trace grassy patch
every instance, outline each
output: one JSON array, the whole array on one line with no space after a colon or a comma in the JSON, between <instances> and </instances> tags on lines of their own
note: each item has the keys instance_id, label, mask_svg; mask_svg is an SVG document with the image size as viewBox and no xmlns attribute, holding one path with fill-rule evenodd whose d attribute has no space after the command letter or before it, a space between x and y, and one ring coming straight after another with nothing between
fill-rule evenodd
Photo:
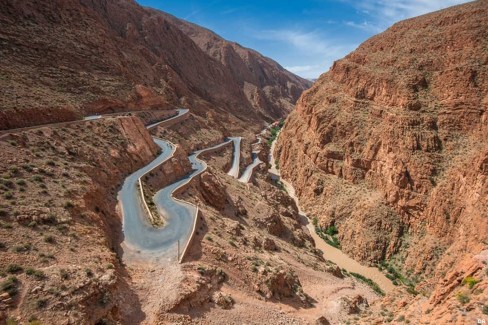
<instances>
[{"instance_id":1,"label":"grassy patch","mask_svg":"<svg viewBox=\"0 0 488 325\"><path fill-rule=\"evenodd\" d=\"M376 283L372 280L363 276L363 275L353 272L348 273L350 274L364 283L371 287L375 292L381 296L385 296L385 294L383 290L379 287L377 283Z\"/></svg>"},{"instance_id":2,"label":"grassy patch","mask_svg":"<svg viewBox=\"0 0 488 325\"><path fill-rule=\"evenodd\" d=\"M318 224L317 218L314 218L313 221L317 235L321 238L328 244L336 248L340 249L341 247L339 239L337 237L338 232L337 228L333 225L326 228L321 228Z\"/></svg>"},{"instance_id":3,"label":"grassy patch","mask_svg":"<svg viewBox=\"0 0 488 325\"><path fill-rule=\"evenodd\" d=\"M462 283L463 285L467 285L471 290L479 281L478 280L471 276L469 276L465 278Z\"/></svg>"},{"instance_id":4,"label":"grassy patch","mask_svg":"<svg viewBox=\"0 0 488 325\"><path fill-rule=\"evenodd\" d=\"M275 141L277 136L279 132L283 126L284 124L284 120L281 120L278 125L270 129L271 136L270 137L267 141L267 143L270 147L274 140Z\"/></svg>"}]
</instances>

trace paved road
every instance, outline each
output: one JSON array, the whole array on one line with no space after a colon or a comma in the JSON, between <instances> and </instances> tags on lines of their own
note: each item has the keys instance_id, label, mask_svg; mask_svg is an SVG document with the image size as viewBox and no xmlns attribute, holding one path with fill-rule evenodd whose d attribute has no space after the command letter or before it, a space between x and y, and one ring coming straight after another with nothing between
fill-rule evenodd
<instances>
[{"instance_id":1,"label":"paved road","mask_svg":"<svg viewBox=\"0 0 488 325\"><path fill-rule=\"evenodd\" d=\"M196 207L186 202L176 199L172 196L173 192L188 183L207 168L207 164L198 158L198 155L208 150L212 150L225 145L234 139L230 139L218 145L198 151L189 156L193 171L178 181L156 192L153 198L158 210L164 217L165 223L163 228L154 228L148 221L137 186L139 177L171 157L175 150L175 146L168 141L154 138L155 143L162 148L162 153L154 161L127 177L122 189L119 193L119 201L122 209L124 240L123 246L130 249L131 253L136 252L157 256L167 256L174 260L180 254L190 238L196 215ZM188 113L188 109L180 109L177 118ZM147 127L151 128L162 122L158 122Z\"/></svg>"},{"instance_id":2,"label":"paved road","mask_svg":"<svg viewBox=\"0 0 488 325\"><path fill-rule=\"evenodd\" d=\"M162 152L157 158L147 165L127 177L118 195L118 199L120 203L123 216L123 224L124 242L129 246L137 250L144 249L152 249L157 248L155 241L159 236L159 229L153 227L145 216L147 212L143 209L142 199L139 194L138 185L138 179L147 172L160 164L170 158L176 149L173 145L164 140L154 139L157 145L161 147Z\"/></svg>"},{"instance_id":3,"label":"paved road","mask_svg":"<svg viewBox=\"0 0 488 325\"><path fill-rule=\"evenodd\" d=\"M234 145L233 162L228 174L229 175L235 178L239 178L240 162L240 149L241 137L229 137L228 139L232 140Z\"/></svg>"},{"instance_id":4,"label":"paved road","mask_svg":"<svg viewBox=\"0 0 488 325\"><path fill-rule=\"evenodd\" d=\"M246 167L246 168L239 179L238 179L240 182L247 183L249 182L255 167L256 167L263 162L258 158L258 155L260 151L259 149L257 150L253 150L252 152L252 156L253 160L251 164ZM261 136L259 136L265 133L267 129L266 127L261 133L256 136L258 140L256 141L258 142L253 143L252 146L257 146L261 144L262 140Z\"/></svg>"},{"instance_id":5,"label":"paved road","mask_svg":"<svg viewBox=\"0 0 488 325\"><path fill-rule=\"evenodd\" d=\"M163 122L166 122L179 118L184 115L189 114L189 109L185 109L179 108L181 109L177 109L178 114L175 116L165 120L156 122L147 126L146 128L149 129L156 127L158 125Z\"/></svg>"},{"instance_id":6,"label":"paved road","mask_svg":"<svg viewBox=\"0 0 488 325\"><path fill-rule=\"evenodd\" d=\"M61 127L66 126L77 123L89 121L97 119L117 116L131 113L140 112L146 112L144 111L127 111L123 112L111 113L99 115L92 115L84 117L82 120L74 120L70 121L53 123L43 124L32 126L20 128L10 129L4 130L0 130L0 138L3 138L7 136L12 133L16 133L29 130L45 127ZM190 111L187 109L177 109L178 115L166 120L165 121L180 117L180 116L188 113ZM150 125L148 128L154 127L162 122L162 121L159 121Z\"/></svg>"}]
</instances>

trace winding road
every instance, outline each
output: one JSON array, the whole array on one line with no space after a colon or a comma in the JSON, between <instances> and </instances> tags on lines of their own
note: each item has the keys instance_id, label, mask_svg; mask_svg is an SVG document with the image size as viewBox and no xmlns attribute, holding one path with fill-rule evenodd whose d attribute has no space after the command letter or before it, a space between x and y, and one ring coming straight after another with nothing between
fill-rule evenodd
<instances>
[{"instance_id":1,"label":"winding road","mask_svg":"<svg viewBox=\"0 0 488 325\"><path fill-rule=\"evenodd\" d=\"M164 218L165 222L163 228L156 228L151 225L146 216L147 212L144 208L142 198L138 189L138 182L139 178L172 157L176 149L175 145L168 141L153 137L154 141L162 150L161 154L149 164L127 177L118 196L121 211L123 218L123 226L124 240L122 244L124 248L124 254L163 257L169 260L180 259L181 254L190 241L197 216L198 208L193 204L174 198L173 193L190 182L194 178L207 169L207 164L202 160L198 158L200 154L225 146L230 142L234 142L234 150L240 149L240 137L227 138L223 143L194 152L188 158L194 170L181 179L167 186L155 193L153 200L159 212ZM148 130L160 124L171 120L180 118L190 111L186 109L180 109L178 116L147 126ZM239 169L240 151L235 151L231 170Z\"/></svg>"},{"instance_id":2,"label":"winding road","mask_svg":"<svg viewBox=\"0 0 488 325\"><path fill-rule=\"evenodd\" d=\"M248 165L238 180L244 183L248 183L250 180L255 167L256 167L263 162L258 157L260 150L253 150L252 152L252 156L253 160L251 164ZM262 140L262 138L258 134L257 137L258 141L252 144L254 146L261 144ZM265 128L261 134L267 130Z\"/></svg>"},{"instance_id":3,"label":"winding road","mask_svg":"<svg viewBox=\"0 0 488 325\"><path fill-rule=\"evenodd\" d=\"M228 139L232 140L234 145L233 162L228 174L229 175L235 178L239 178L240 162L240 149L241 137L229 137Z\"/></svg>"}]
</instances>

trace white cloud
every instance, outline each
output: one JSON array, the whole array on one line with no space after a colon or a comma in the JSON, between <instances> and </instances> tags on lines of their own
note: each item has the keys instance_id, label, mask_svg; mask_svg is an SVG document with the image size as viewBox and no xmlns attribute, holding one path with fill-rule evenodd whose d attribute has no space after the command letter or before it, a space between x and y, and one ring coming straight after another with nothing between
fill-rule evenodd
<instances>
[{"instance_id":1,"label":"white cloud","mask_svg":"<svg viewBox=\"0 0 488 325\"><path fill-rule=\"evenodd\" d=\"M364 21L360 23L359 23L352 21L345 21L344 24L350 27L351 27L362 30L366 32L375 34L379 33L383 31L383 28L379 26L375 25L370 22Z\"/></svg>"},{"instance_id":2,"label":"white cloud","mask_svg":"<svg viewBox=\"0 0 488 325\"><path fill-rule=\"evenodd\" d=\"M362 12L369 16L380 26L384 28L388 27L395 22L445 8L458 4L470 2L466 0L365 0L361 1L343 0Z\"/></svg>"},{"instance_id":3,"label":"white cloud","mask_svg":"<svg viewBox=\"0 0 488 325\"><path fill-rule=\"evenodd\" d=\"M251 34L257 39L282 42L291 47L290 51L293 52L292 57L299 58L301 65L289 65L284 68L290 71L305 78L315 78L322 73L328 70L334 61L344 56L353 49L355 45L335 40L323 32L315 31L301 31L285 29L280 30L271 30L257 31Z\"/></svg>"},{"instance_id":4,"label":"white cloud","mask_svg":"<svg viewBox=\"0 0 488 325\"><path fill-rule=\"evenodd\" d=\"M298 74L309 73L313 71L314 73L318 66L314 65L304 65L302 66L286 66L285 69L293 73Z\"/></svg>"},{"instance_id":5,"label":"white cloud","mask_svg":"<svg viewBox=\"0 0 488 325\"><path fill-rule=\"evenodd\" d=\"M254 34L255 38L263 40L279 41L284 42L296 48L303 49L318 54L323 54L327 52L329 48L329 44L327 44L319 33L315 31L307 32L283 29L284 30L269 30L259 31Z\"/></svg>"}]
</instances>

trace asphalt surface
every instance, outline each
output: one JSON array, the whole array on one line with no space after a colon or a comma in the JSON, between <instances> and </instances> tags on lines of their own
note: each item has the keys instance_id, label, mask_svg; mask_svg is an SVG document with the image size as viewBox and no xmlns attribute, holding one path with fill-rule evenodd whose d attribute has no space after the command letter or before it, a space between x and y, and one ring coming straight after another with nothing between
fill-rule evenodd
<instances>
[{"instance_id":1,"label":"asphalt surface","mask_svg":"<svg viewBox=\"0 0 488 325\"><path fill-rule=\"evenodd\" d=\"M228 139L232 140L234 146L233 161L232 165L228 173L228 175L233 176L231 177L237 178L239 177L240 165L240 149L241 137L229 137Z\"/></svg>"},{"instance_id":2,"label":"asphalt surface","mask_svg":"<svg viewBox=\"0 0 488 325\"><path fill-rule=\"evenodd\" d=\"M144 209L137 185L140 177L172 156L176 147L171 143L165 140L154 138L155 143L161 148L162 152L158 157L149 164L127 177L118 197L123 215L124 246L140 253L158 253L171 252L176 257L177 251L181 252L190 238L196 215L196 206L174 198L173 192L188 183L207 168L207 164L198 158L199 154L225 145L231 140L240 145L240 138L229 139L221 144L195 152L187 158L191 161L193 171L181 179L155 193L153 200L164 219L164 225L161 229L153 227L149 222ZM176 118L188 113L188 109L179 109L179 115L170 119ZM147 127L151 128L162 122L158 122ZM240 160L237 156L237 165Z\"/></svg>"}]
</instances>

